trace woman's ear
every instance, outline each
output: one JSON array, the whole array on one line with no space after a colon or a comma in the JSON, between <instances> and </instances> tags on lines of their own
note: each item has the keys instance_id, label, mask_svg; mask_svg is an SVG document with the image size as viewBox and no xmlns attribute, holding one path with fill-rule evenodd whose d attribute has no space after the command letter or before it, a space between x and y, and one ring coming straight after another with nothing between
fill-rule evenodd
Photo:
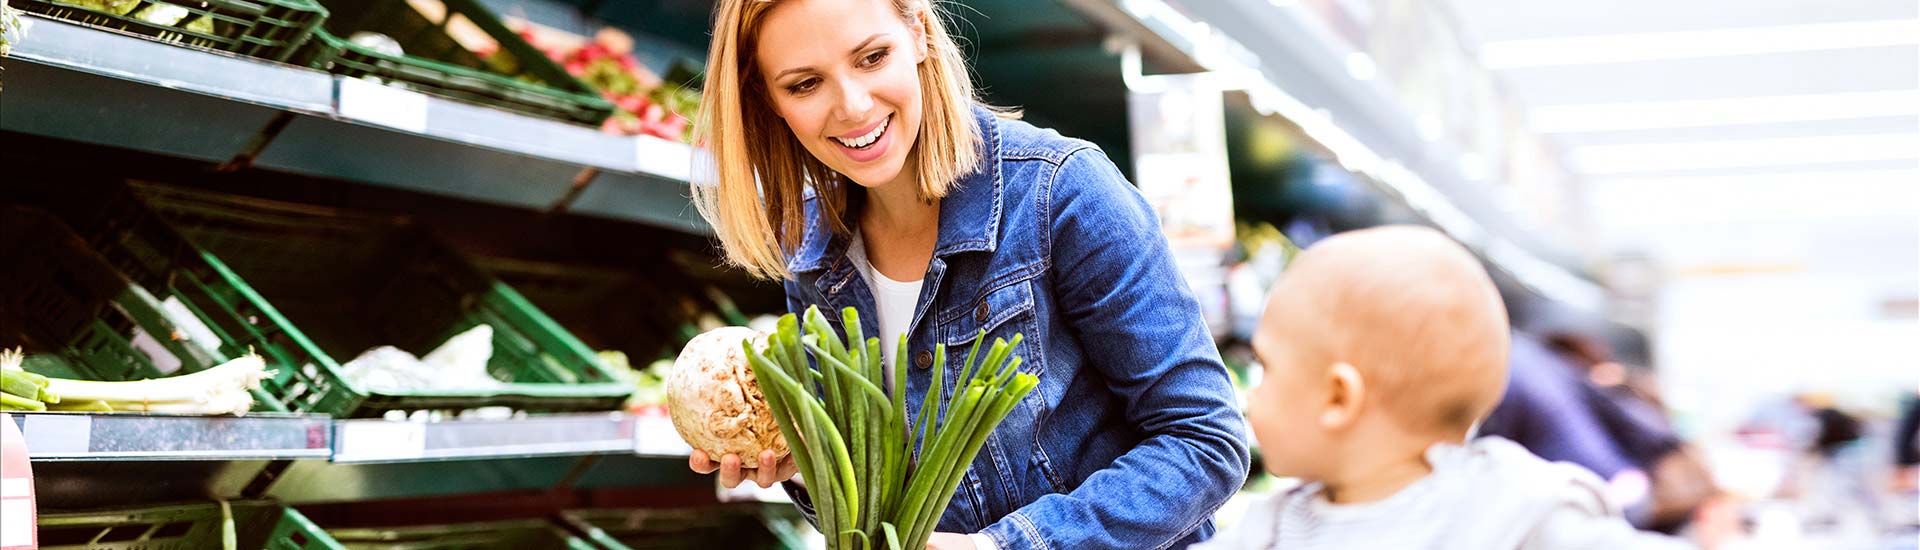
<instances>
[{"instance_id":1,"label":"woman's ear","mask_svg":"<svg viewBox=\"0 0 1920 550\"><path fill-rule=\"evenodd\" d=\"M1327 389L1326 400L1317 421L1322 428L1329 430L1340 430L1354 424L1358 417L1368 391L1364 379L1355 367L1345 362L1339 362L1328 368L1324 383Z\"/></svg>"},{"instance_id":2,"label":"woman's ear","mask_svg":"<svg viewBox=\"0 0 1920 550\"><path fill-rule=\"evenodd\" d=\"M931 8L924 4L916 10L915 14L909 22L909 30L915 45L915 63L924 62L929 54L931 38L927 33L929 27L927 18L931 16Z\"/></svg>"}]
</instances>

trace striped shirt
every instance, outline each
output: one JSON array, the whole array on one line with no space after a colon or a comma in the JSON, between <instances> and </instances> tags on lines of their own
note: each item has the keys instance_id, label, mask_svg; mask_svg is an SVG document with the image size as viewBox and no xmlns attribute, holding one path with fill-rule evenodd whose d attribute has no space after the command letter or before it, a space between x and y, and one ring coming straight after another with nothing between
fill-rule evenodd
<instances>
[{"instance_id":1,"label":"striped shirt","mask_svg":"<svg viewBox=\"0 0 1920 550\"><path fill-rule=\"evenodd\" d=\"M1217 534L1215 539L1193 546L1192 550L1446 549L1497 550L1586 550L1681 549L1693 547L1683 541L1634 530L1603 497L1604 486L1595 475L1568 464L1547 462L1504 439L1485 438L1466 446L1443 444L1430 448L1425 455L1434 472L1385 499L1366 503L1336 504L1327 501L1322 484L1311 482L1255 501L1239 524Z\"/></svg>"}]
</instances>

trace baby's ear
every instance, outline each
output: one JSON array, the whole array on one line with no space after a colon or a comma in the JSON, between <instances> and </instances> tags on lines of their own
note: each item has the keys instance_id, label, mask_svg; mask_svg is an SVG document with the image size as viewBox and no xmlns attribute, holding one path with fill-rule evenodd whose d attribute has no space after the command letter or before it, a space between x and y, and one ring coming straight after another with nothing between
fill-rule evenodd
<instances>
[{"instance_id":1,"label":"baby's ear","mask_svg":"<svg viewBox=\"0 0 1920 550\"><path fill-rule=\"evenodd\" d=\"M1327 392L1318 421L1322 428L1330 430L1342 430L1354 424L1360 412L1361 405L1365 400L1368 389L1364 379L1356 367L1343 361L1328 368L1325 381Z\"/></svg>"}]
</instances>

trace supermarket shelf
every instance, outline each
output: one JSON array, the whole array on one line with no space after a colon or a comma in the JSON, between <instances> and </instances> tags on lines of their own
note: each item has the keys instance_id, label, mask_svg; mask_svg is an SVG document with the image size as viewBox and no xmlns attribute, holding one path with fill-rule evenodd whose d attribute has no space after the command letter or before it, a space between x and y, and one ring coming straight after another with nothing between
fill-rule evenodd
<instances>
[{"instance_id":1,"label":"supermarket shelf","mask_svg":"<svg viewBox=\"0 0 1920 550\"><path fill-rule=\"evenodd\" d=\"M633 415L617 412L544 415L500 420L459 420L435 422L388 421L377 419L336 420L318 415L255 413L239 417L112 413L42 413L14 412L11 419L23 430L33 461L226 460L326 459L339 464L417 462L474 459L510 459L558 456L623 455L684 459L690 451L663 417Z\"/></svg>"},{"instance_id":2,"label":"supermarket shelf","mask_svg":"<svg viewBox=\"0 0 1920 550\"><path fill-rule=\"evenodd\" d=\"M251 414L243 417L151 415L147 414L12 413L24 436L33 461L119 461L142 460L224 461L259 459L325 459L332 455L330 417L276 414Z\"/></svg>"},{"instance_id":3,"label":"supermarket shelf","mask_svg":"<svg viewBox=\"0 0 1920 550\"><path fill-rule=\"evenodd\" d=\"M510 460L486 459L366 463L339 463L320 461L295 461L273 484L264 496L292 504L416 498L438 498L480 494L543 492L562 486L581 463L595 457L565 456L545 456Z\"/></svg>"},{"instance_id":4,"label":"supermarket shelf","mask_svg":"<svg viewBox=\"0 0 1920 550\"><path fill-rule=\"evenodd\" d=\"M601 413L542 416L494 421L448 421L427 423L377 420L341 420L334 423L335 452L331 459L337 463L407 462L479 458L493 459L621 453L633 452L634 419L622 413Z\"/></svg>"},{"instance_id":5,"label":"supermarket shelf","mask_svg":"<svg viewBox=\"0 0 1920 550\"><path fill-rule=\"evenodd\" d=\"M691 455L692 448L680 437L670 419L662 412L661 414L643 414L635 416L635 434L632 448L635 455L647 457L685 459Z\"/></svg>"},{"instance_id":6,"label":"supermarket shelf","mask_svg":"<svg viewBox=\"0 0 1920 550\"><path fill-rule=\"evenodd\" d=\"M413 422L376 420L335 420L322 416L256 413L241 417L178 416L134 414L12 413L12 420L23 430L45 500L75 509L113 503L118 493L133 502L160 502L212 495L240 497L247 488L263 490L250 496L269 496L292 504L406 498L448 498L474 494L576 489L609 491L710 486L713 478L692 473L685 465L685 452L674 456L636 446L639 415L612 412L476 421ZM155 471L167 472L164 481L145 478ZM678 435L654 433L650 438L678 440ZM115 489L126 484L139 490ZM732 500L755 500L736 495Z\"/></svg>"},{"instance_id":7,"label":"supermarket shelf","mask_svg":"<svg viewBox=\"0 0 1920 550\"><path fill-rule=\"evenodd\" d=\"M687 183L693 149L653 137L607 135L595 128L474 105L289 65L176 46L28 14L30 34L4 62L7 99L0 107L0 129L216 162L254 154L253 165L277 170L343 179L542 211L567 204L584 170L598 171L574 203L581 213L703 234L712 232L689 206Z\"/></svg>"}]
</instances>

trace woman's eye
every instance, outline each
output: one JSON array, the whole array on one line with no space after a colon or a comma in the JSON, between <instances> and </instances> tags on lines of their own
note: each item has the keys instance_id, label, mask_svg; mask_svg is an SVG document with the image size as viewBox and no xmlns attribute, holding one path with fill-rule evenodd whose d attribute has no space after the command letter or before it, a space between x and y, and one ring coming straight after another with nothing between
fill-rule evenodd
<instances>
[{"instance_id":1,"label":"woman's eye","mask_svg":"<svg viewBox=\"0 0 1920 550\"><path fill-rule=\"evenodd\" d=\"M888 56L890 49L882 48L868 54L861 59L860 66L869 68L876 66Z\"/></svg>"},{"instance_id":2,"label":"woman's eye","mask_svg":"<svg viewBox=\"0 0 1920 550\"><path fill-rule=\"evenodd\" d=\"M818 83L817 79L810 78L788 85L786 88L790 94L799 95L813 91L817 87Z\"/></svg>"}]
</instances>

